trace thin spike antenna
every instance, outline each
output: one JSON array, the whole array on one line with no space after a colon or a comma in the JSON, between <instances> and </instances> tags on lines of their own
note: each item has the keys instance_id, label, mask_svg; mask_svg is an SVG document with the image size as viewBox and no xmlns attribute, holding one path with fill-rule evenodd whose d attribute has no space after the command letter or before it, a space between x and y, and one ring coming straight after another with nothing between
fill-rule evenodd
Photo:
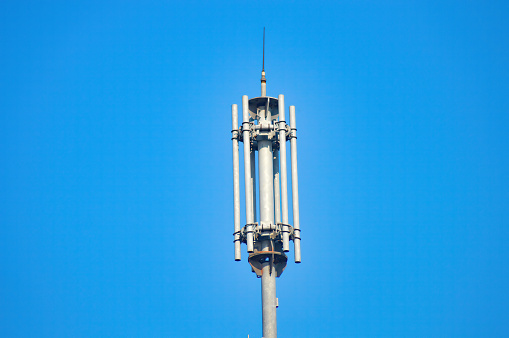
<instances>
[{"instance_id":1,"label":"thin spike antenna","mask_svg":"<svg viewBox=\"0 0 509 338\"><path fill-rule=\"evenodd\" d=\"M265 45L265 28L264 26L263 37L263 51L262 64L262 68L261 87L261 96L264 97L266 96L266 81L264 67L264 63Z\"/></svg>"},{"instance_id":2,"label":"thin spike antenna","mask_svg":"<svg viewBox=\"0 0 509 338\"><path fill-rule=\"evenodd\" d=\"M265 44L265 28L264 26L263 37L263 50L262 65L262 72L264 72L264 60Z\"/></svg>"}]
</instances>

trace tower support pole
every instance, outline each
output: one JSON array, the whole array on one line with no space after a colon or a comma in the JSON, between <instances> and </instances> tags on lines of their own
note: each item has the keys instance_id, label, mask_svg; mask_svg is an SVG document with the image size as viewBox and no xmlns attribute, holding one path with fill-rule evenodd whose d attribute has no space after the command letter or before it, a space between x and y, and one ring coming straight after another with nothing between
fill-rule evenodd
<instances>
[{"instance_id":1,"label":"tower support pole","mask_svg":"<svg viewBox=\"0 0 509 338\"><path fill-rule=\"evenodd\" d=\"M263 265L261 281L262 289L262 312L263 334L263 338L277 338L277 324L276 309L277 305L276 290L276 271L273 263L271 272L271 264L268 262ZM273 249L271 241L267 240L262 242L262 251L269 251Z\"/></svg>"},{"instance_id":2,"label":"tower support pole","mask_svg":"<svg viewBox=\"0 0 509 338\"><path fill-rule=\"evenodd\" d=\"M267 239L262 240L261 247L262 251L274 251L274 243L267 235L271 233L271 228L274 224L274 206L273 163L272 142L269 140L258 140L258 148L260 200L260 221L262 225L262 236ZM277 338L276 307L276 272L273 262L263 262L262 269L261 285L262 287L262 311L263 333L263 338Z\"/></svg>"}]
</instances>

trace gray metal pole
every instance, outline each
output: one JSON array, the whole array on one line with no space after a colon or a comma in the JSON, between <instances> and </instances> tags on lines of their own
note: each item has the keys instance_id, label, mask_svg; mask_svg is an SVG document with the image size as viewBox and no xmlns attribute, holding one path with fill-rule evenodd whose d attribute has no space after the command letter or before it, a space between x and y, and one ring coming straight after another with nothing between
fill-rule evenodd
<instances>
[{"instance_id":1,"label":"gray metal pole","mask_svg":"<svg viewBox=\"0 0 509 338\"><path fill-rule=\"evenodd\" d=\"M233 154L233 174L234 196L234 238L235 260L240 262L241 258L240 226L240 199L239 156L238 135L239 137L238 114L238 108L236 104L232 104L232 132Z\"/></svg>"},{"instance_id":2,"label":"gray metal pole","mask_svg":"<svg viewBox=\"0 0 509 338\"><path fill-rule=\"evenodd\" d=\"M242 126L243 130L244 158L245 186L246 219L246 224L251 224L254 222L253 201L253 195L251 183L251 157L250 152L251 150L249 116L249 107L248 96L244 95L242 98L243 110L243 122ZM247 226L247 251L251 253L254 251L253 234L253 230L252 226Z\"/></svg>"},{"instance_id":3,"label":"gray metal pole","mask_svg":"<svg viewBox=\"0 0 509 338\"><path fill-rule=\"evenodd\" d=\"M279 150L277 149L273 149L273 158L274 190L274 200L275 216L275 220L276 224L281 222L281 217L280 194L280 184L279 161Z\"/></svg>"},{"instance_id":4,"label":"gray metal pole","mask_svg":"<svg viewBox=\"0 0 509 338\"><path fill-rule=\"evenodd\" d=\"M282 220L282 224L288 224L288 202L287 179L287 171L286 148L286 125L285 118L284 95L279 95L278 98L279 127L280 162L281 194ZM283 251L288 252L289 250L289 230L287 226L283 226Z\"/></svg>"},{"instance_id":5,"label":"gray metal pole","mask_svg":"<svg viewBox=\"0 0 509 338\"><path fill-rule=\"evenodd\" d=\"M273 164L272 143L268 140L258 140L258 153L259 175L259 194L260 201L259 205L260 211L260 222L264 223L264 225L274 224L274 207L273 184Z\"/></svg>"},{"instance_id":6,"label":"gray metal pole","mask_svg":"<svg viewBox=\"0 0 509 338\"><path fill-rule=\"evenodd\" d=\"M266 83L265 72L263 71L262 70L261 87L261 96L264 97L266 96Z\"/></svg>"},{"instance_id":7,"label":"gray metal pole","mask_svg":"<svg viewBox=\"0 0 509 338\"><path fill-rule=\"evenodd\" d=\"M255 168L256 164L255 159L255 150L253 147L250 154L251 158L250 163L251 161L251 183L253 198L252 197L253 205L253 222L257 222L258 218L257 201L257 197L256 176L256 172Z\"/></svg>"},{"instance_id":8,"label":"gray metal pole","mask_svg":"<svg viewBox=\"0 0 509 338\"><path fill-rule=\"evenodd\" d=\"M272 142L268 140L258 140L258 152L259 172L260 222L262 225L262 235L264 227L268 227L266 232L270 232L270 225L274 225L273 166ZM277 338L276 308L276 281L275 283L276 274L273 263L267 262L262 265L262 310L263 332L264 338ZM264 240L262 243L262 251L274 251L272 240Z\"/></svg>"},{"instance_id":9,"label":"gray metal pole","mask_svg":"<svg viewBox=\"0 0 509 338\"><path fill-rule=\"evenodd\" d=\"M297 160L297 140L296 129L295 106L290 106L290 122L291 134L290 138L291 148L291 160L292 182L292 190L293 212L294 236L294 243L295 263L301 263L300 232L299 204L298 189L298 183Z\"/></svg>"},{"instance_id":10,"label":"gray metal pole","mask_svg":"<svg viewBox=\"0 0 509 338\"><path fill-rule=\"evenodd\" d=\"M268 262L263 264L261 281L262 287L262 312L263 334L263 338L277 338L277 331L276 310L277 306L276 289L276 271L273 264L271 272L271 264ZM262 241L262 251L268 251L273 250L272 241Z\"/></svg>"},{"instance_id":11,"label":"gray metal pole","mask_svg":"<svg viewBox=\"0 0 509 338\"><path fill-rule=\"evenodd\" d=\"M262 69L261 88L261 96L264 97L266 96L266 81L264 68L264 64L265 46L265 28L264 26L263 43L263 56Z\"/></svg>"}]
</instances>

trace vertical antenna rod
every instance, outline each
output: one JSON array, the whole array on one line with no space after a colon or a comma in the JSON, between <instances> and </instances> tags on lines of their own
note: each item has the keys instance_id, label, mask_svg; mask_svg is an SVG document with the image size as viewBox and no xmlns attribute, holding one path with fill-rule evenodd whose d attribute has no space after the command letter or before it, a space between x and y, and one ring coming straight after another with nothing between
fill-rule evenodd
<instances>
[{"instance_id":1,"label":"vertical antenna rod","mask_svg":"<svg viewBox=\"0 0 509 338\"><path fill-rule=\"evenodd\" d=\"M252 178L251 163L251 155L250 128L249 117L248 96L244 95L242 98L243 116L243 121L242 125L244 149L245 189L246 219L246 224L247 250L250 254L254 251L253 244L254 243L253 238L254 213L253 206L253 188L251 182Z\"/></svg>"},{"instance_id":2,"label":"vertical antenna rod","mask_svg":"<svg viewBox=\"0 0 509 338\"><path fill-rule=\"evenodd\" d=\"M283 231L283 251L288 253L289 249L289 231L288 226L289 222L288 217L288 200L287 177L287 173L286 130L285 112L284 95L280 94L278 97L279 125L279 136L280 156L280 160L281 164L280 167L281 189L281 199Z\"/></svg>"},{"instance_id":3,"label":"vertical antenna rod","mask_svg":"<svg viewBox=\"0 0 509 338\"><path fill-rule=\"evenodd\" d=\"M295 110L295 106L290 106L290 126L291 162L292 186L293 215L294 231L294 251L295 263L301 263L300 231L299 205L298 188L297 154L297 143Z\"/></svg>"},{"instance_id":4,"label":"vertical antenna rod","mask_svg":"<svg viewBox=\"0 0 509 338\"><path fill-rule=\"evenodd\" d=\"M263 51L262 66L262 73L264 70L264 59L265 43L265 28L264 26L263 37Z\"/></svg>"},{"instance_id":5,"label":"vertical antenna rod","mask_svg":"<svg viewBox=\"0 0 509 338\"><path fill-rule=\"evenodd\" d=\"M236 262L241 260L241 240L240 217L240 184L239 155L239 148L238 141L239 137L238 114L238 108L237 104L232 104L232 131L233 153L233 171L234 193L234 228L235 258Z\"/></svg>"},{"instance_id":6,"label":"vertical antenna rod","mask_svg":"<svg viewBox=\"0 0 509 338\"><path fill-rule=\"evenodd\" d=\"M264 67L264 61L265 43L265 28L264 26L263 37L263 49L262 68L261 87L261 96L264 97L266 96L266 81Z\"/></svg>"}]
</instances>

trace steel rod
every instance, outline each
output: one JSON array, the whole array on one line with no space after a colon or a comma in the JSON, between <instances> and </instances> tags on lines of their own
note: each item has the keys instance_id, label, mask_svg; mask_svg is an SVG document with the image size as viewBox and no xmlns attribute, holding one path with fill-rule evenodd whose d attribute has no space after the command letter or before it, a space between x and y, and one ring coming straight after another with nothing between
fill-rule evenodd
<instances>
[{"instance_id":1,"label":"steel rod","mask_svg":"<svg viewBox=\"0 0 509 338\"><path fill-rule=\"evenodd\" d=\"M276 310L277 306L276 289L276 273L274 265L267 262L262 265L262 275L261 279L262 293L262 310L263 338L277 338L277 319ZM262 251L269 251L273 250L272 241L268 240L262 242Z\"/></svg>"},{"instance_id":2,"label":"steel rod","mask_svg":"<svg viewBox=\"0 0 509 338\"><path fill-rule=\"evenodd\" d=\"M279 161L279 149L273 147L273 170L274 192L274 200L275 222L280 224L281 220L280 189L280 184Z\"/></svg>"},{"instance_id":3,"label":"steel rod","mask_svg":"<svg viewBox=\"0 0 509 338\"><path fill-rule=\"evenodd\" d=\"M298 189L298 182L297 159L297 140L296 129L295 106L290 106L290 122L291 134L290 138L291 148L291 162L292 184L293 217L294 235L294 245L295 263L301 263L300 232L299 202Z\"/></svg>"},{"instance_id":4,"label":"steel rod","mask_svg":"<svg viewBox=\"0 0 509 338\"><path fill-rule=\"evenodd\" d=\"M268 140L258 140L258 163L259 181L260 221L266 225L274 224L274 207L273 184L273 165L272 142Z\"/></svg>"},{"instance_id":5,"label":"steel rod","mask_svg":"<svg viewBox=\"0 0 509 338\"><path fill-rule=\"evenodd\" d=\"M255 224L258 220L257 199L257 194L256 173L256 160L255 151L254 147L251 147L250 159L251 165L251 183L252 191L253 199L252 197L253 205L253 221Z\"/></svg>"},{"instance_id":6,"label":"steel rod","mask_svg":"<svg viewBox=\"0 0 509 338\"><path fill-rule=\"evenodd\" d=\"M285 225L288 224L288 201L287 178L287 171L286 148L286 125L285 116L284 95L279 95L278 98L279 129L280 164L281 193L281 212L283 227L283 250L288 253L289 249L289 243L288 226Z\"/></svg>"},{"instance_id":7,"label":"steel rod","mask_svg":"<svg viewBox=\"0 0 509 338\"><path fill-rule=\"evenodd\" d=\"M246 221L247 225L247 251L251 253L254 251L254 245L253 240L252 227L250 224L254 224L253 199L253 195L251 181L251 154L250 156L251 149L250 134L249 111L248 95L244 95L242 98L243 116L243 122L242 126L243 130L244 158L245 186Z\"/></svg>"},{"instance_id":8,"label":"steel rod","mask_svg":"<svg viewBox=\"0 0 509 338\"><path fill-rule=\"evenodd\" d=\"M239 134L238 117L238 108L237 104L232 104L232 132L233 154L233 175L234 197L234 253L236 262L241 260L240 216L240 189L239 156L239 151L238 138Z\"/></svg>"},{"instance_id":9,"label":"steel rod","mask_svg":"<svg viewBox=\"0 0 509 338\"><path fill-rule=\"evenodd\" d=\"M273 163L272 140L268 140L268 136L263 136L258 139L258 164L259 186L259 193L260 223L262 227L261 235L266 239L262 241L261 246L262 251L274 251L274 243L268 238L274 228L274 178ZM263 334L264 338L273 338L277 337L276 307L276 274L273 262L269 261L262 264L262 312ZM265 125L271 122L268 118L268 103L259 122Z\"/></svg>"}]
</instances>

